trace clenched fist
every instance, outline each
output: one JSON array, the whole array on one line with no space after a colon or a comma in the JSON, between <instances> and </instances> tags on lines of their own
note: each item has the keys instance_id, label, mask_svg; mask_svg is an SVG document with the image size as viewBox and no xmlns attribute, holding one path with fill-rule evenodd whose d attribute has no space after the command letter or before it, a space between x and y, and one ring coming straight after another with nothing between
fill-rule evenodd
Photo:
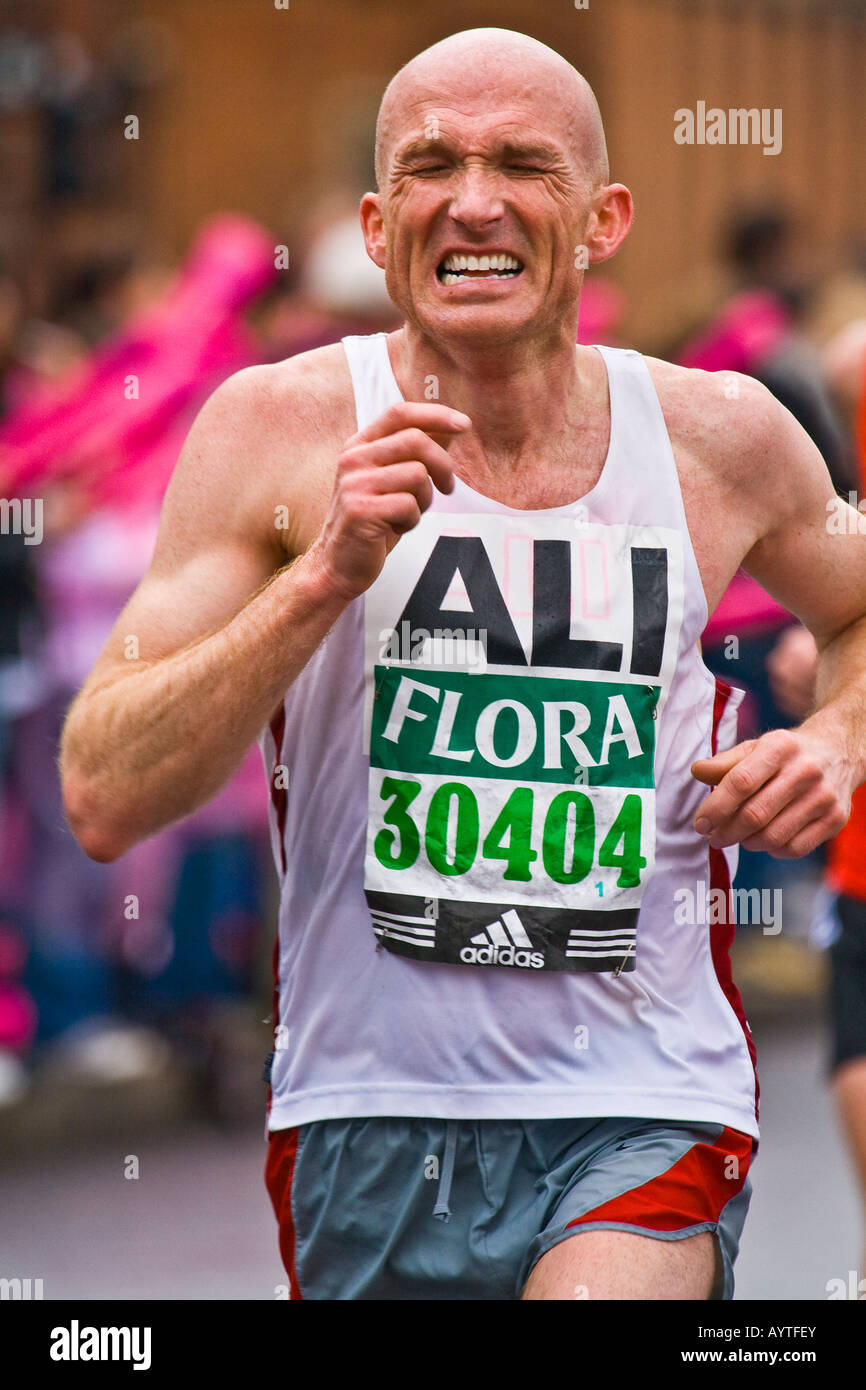
<instances>
[{"instance_id":1,"label":"clenched fist","mask_svg":"<svg viewBox=\"0 0 866 1390\"><path fill-rule=\"evenodd\" d=\"M469 428L471 421L463 414L442 405L399 402L347 442L339 458L331 504L321 532L312 548L327 583L348 602L363 593L377 578L391 549L404 533L415 527L433 499L433 487L446 494L453 490L453 470L446 451L453 437Z\"/></svg>"},{"instance_id":2,"label":"clenched fist","mask_svg":"<svg viewBox=\"0 0 866 1390\"><path fill-rule=\"evenodd\" d=\"M777 858L796 858L808 853L840 830L849 817L854 775L836 745L805 727L791 730L775 730L693 764L691 770L696 779L716 789L700 804L694 819L694 829L705 836L711 846L720 847L741 843L748 850L762 850Z\"/></svg>"}]
</instances>

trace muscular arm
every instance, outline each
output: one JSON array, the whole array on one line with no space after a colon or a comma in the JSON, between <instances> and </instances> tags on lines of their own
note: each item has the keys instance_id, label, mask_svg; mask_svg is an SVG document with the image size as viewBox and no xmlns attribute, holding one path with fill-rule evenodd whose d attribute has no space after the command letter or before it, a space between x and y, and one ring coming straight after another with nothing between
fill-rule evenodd
<instances>
[{"instance_id":1,"label":"muscular arm","mask_svg":"<svg viewBox=\"0 0 866 1390\"><path fill-rule=\"evenodd\" d=\"M120 617L95 668L68 713L61 746L61 775L66 811L74 833L90 857L106 861L207 801L223 785L342 610L376 578L388 552L430 503L433 483L447 491L453 485L446 449L425 431L433 430L446 440L470 422L443 406L401 403L343 445L327 433L336 398L327 372L319 379L302 365L250 369L227 382L208 402L189 434L165 500L156 550L148 573ZM297 558L288 566L276 540L275 510L286 507ZM273 388L276 371L299 374L295 386ZM126 659L130 636L138 643L134 659Z\"/></svg>"},{"instance_id":2,"label":"muscular arm","mask_svg":"<svg viewBox=\"0 0 866 1390\"><path fill-rule=\"evenodd\" d=\"M757 535L743 561L744 567L812 631L819 653L816 709L796 730L774 731L695 765L695 776L718 787L699 809L695 824L716 845L736 843L791 858L808 852L840 829L849 815L851 793L866 777L866 537L858 532L856 512L837 499L826 467L815 446L789 413L754 386L749 386L743 463L753 483L743 489L743 504L757 520ZM850 532L846 524L849 512L855 522Z\"/></svg>"},{"instance_id":3,"label":"muscular arm","mask_svg":"<svg viewBox=\"0 0 866 1390\"><path fill-rule=\"evenodd\" d=\"M815 713L803 725L834 740L856 776L855 786L866 777L866 536L860 532L858 513L836 496L827 469L815 446L785 410L779 412L775 438L770 443L776 463L767 485L777 488L781 504L774 522L743 563L759 582L801 619L815 639L819 654Z\"/></svg>"},{"instance_id":4,"label":"muscular arm","mask_svg":"<svg viewBox=\"0 0 866 1390\"><path fill-rule=\"evenodd\" d=\"M231 379L207 402L189 434L166 496L152 567L121 614L92 673L68 712L62 740L60 765L66 811L74 832L90 857L111 861L134 843L207 802L235 770L247 749L345 604L323 581L309 556L288 565L278 545L273 510L261 489L248 487L268 385L256 369ZM291 505L291 478L278 501Z\"/></svg>"}]
</instances>

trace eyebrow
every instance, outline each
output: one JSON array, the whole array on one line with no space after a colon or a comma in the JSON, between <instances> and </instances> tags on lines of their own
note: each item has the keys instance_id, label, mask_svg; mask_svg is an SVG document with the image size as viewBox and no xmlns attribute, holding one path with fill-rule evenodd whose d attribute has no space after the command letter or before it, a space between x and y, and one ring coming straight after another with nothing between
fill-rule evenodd
<instances>
[{"instance_id":1,"label":"eyebrow","mask_svg":"<svg viewBox=\"0 0 866 1390\"><path fill-rule=\"evenodd\" d=\"M535 141L524 142L510 137L494 147L493 153L505 158L537 159L551 163L561 160L561 152L543 143ZM445 139L420 137L411 140L395 152L395 162L409 162L436 154L453 156L453 146Z\"/></svg>"},{"instance_id":2,"label":"eyebrow","mask_svg":"<svg viewBox=\"0 0 866 1390\"><path fill-rule=\"evenodd\" d=\"M553 162L562 158L560 151L541 142L535 141L524 141L510 139L503 141L500 150L506 156L514 156L522 158L532 158L544 161Z\"/></svg>"},{"instance_id":3,"label":"eyebrow","mask_svg":"<svg viewBox=\"0 0 866 1390\"><path fill-rule=\"evenodd\" d=\"M441 139L425 138L421 137L414 139L395 152L394 159L400 161L409 161L437 153L450 153L450 148L446 141Z\"/></svg>"}]
</instances>

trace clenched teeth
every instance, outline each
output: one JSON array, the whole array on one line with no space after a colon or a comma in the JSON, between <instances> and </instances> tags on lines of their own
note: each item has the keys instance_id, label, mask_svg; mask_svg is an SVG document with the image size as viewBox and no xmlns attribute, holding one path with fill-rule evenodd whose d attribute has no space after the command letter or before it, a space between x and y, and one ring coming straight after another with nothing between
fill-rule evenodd
<instances>
[{"instance_id":1,"label":"clenched teeth","mask_svg":"<svg viewBox=\"0 0 866 1390\"><path fill-rule=\"evenodd\" d=\"M490 271L499 272L506 271L515 272L522 269L522 263L516 258L506 253L500 253L492 255L483 255L479 256L463 254L449 254L442 263L441 270L446 273L451 273L463 271Z\"/></svg>"}]
</instances>

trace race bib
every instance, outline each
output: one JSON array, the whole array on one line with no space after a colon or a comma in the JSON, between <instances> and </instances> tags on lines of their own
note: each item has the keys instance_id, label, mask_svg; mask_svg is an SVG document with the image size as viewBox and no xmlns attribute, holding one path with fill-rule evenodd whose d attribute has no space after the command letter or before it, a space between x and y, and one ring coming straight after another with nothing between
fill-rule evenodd
<instances>
[{"instance_id":1,"label":"race bib","mask_svg":"<svg viewBox=\"0 0 866 1390\"><path fill-rule=\"evenodd\" d=\"M429 511L392 552L380 577L365 595L365 748L370 764L364 891L380 945L415 960L527 970L620 971L634 969L639 905L655 862L655 736L674 669L683 606L682 541L677 529L580 523L572 516L458 515Z\"/></svg>"}]
</instances>

